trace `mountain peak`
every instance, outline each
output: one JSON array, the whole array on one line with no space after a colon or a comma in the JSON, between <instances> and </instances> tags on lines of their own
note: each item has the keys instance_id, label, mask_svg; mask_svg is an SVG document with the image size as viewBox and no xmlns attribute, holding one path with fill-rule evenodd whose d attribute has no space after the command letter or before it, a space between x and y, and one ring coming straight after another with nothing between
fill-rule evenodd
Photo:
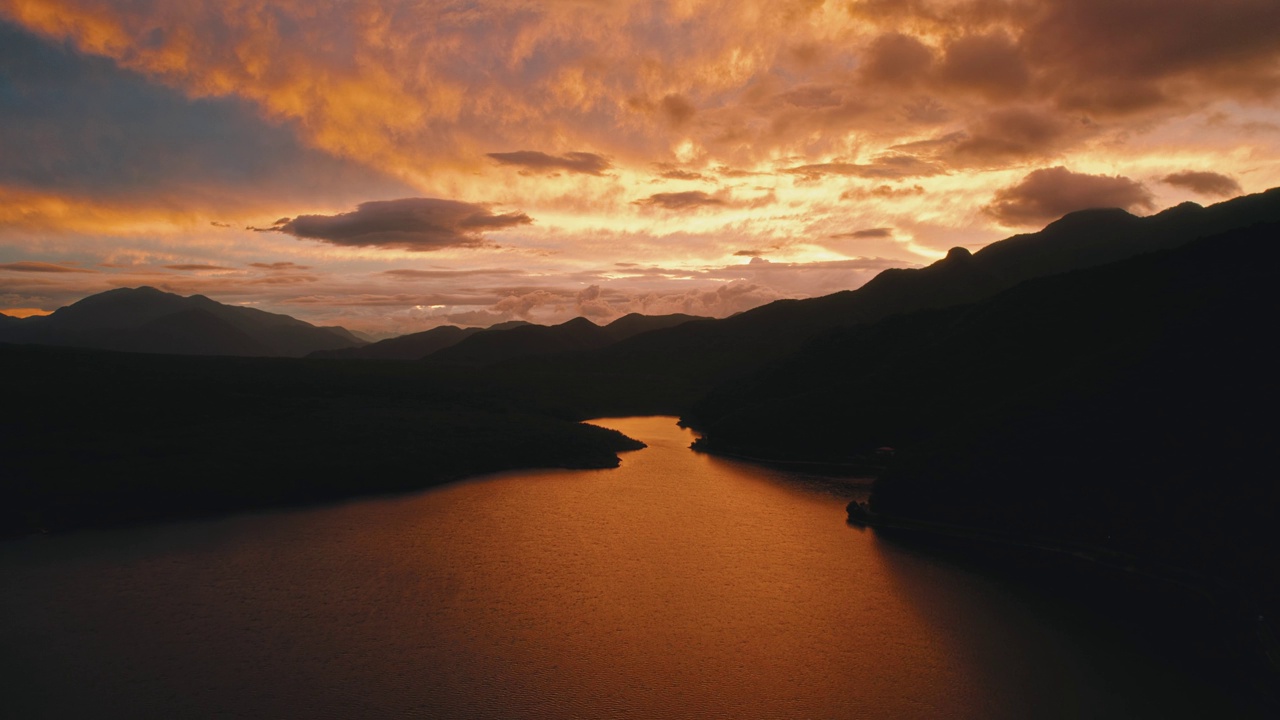
<instances>
[{"instance_id":1,"label":"mountain peak","mask_svg":"<svg viewBox=\"0 0 1280 720\"><path fill-rule=\"evenodd\" d=\"M22 327L20 335L8 330L3 339L10 341L152 353L301 356L316 350L334 349L361 344L347 333L320 328L288 316L223 304L203 296L186 297L147 286L134 288L117 288L87 297L59 309L36 324Z\"/></svg>"}]
</instances>

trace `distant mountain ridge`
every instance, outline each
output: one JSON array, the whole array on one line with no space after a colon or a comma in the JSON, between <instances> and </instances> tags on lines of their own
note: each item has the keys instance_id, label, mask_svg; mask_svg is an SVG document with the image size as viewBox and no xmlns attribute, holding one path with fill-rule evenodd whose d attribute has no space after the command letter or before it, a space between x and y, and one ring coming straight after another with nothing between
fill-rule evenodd
<instances>
[{"instance_id":1,"label":"distant mountain ridge","mask_svg":"<svg viewBox=\"0 0 1280 720\"><path fill-rule=\"evenodd\" d=\"M707 318L681 314L650 316L633 313L622 317L604 326L597 325L586 318L579 317L555 326L527 325L500 332L484 332L473 334L457 344L440 350L426 357L429 362L439 363L473 365L492 365L515 359L600 349L648 332L677 326Z\"/></svg>"},{"instance_id":2,"label":"distant mountain ridge","mask_svg":"<svg viewBox=\"0 0 1280 720\"><path fill-rule=\"evenodd\" d=\"M945 258L921 269L886 269L859 289L804 300L781 300L723 319L692 322L634 337L565 361L575 372L607 372L660 377L687 392L690 387L710 388L728 379L745 376L798 350L803 342L819 333L883 319L898 314L965 304L988 298L1030 279L1103 265L1138 255L1183 245L1195 239L1257 224L1280 221L1280 188L1203 207L1189 202L1142 219L1119 209L1086 210L1069 214L1040 231L997 241L973 254L962 248L953 249ZM680 412L689 399L671 397L671 410Z\"/></svg>"},{"instance_id":3,"label":"distant mountain ridge","mask_svg":"<svg viewBox=\"0 0 1280 720\"><path fill-rule=\"evenodd\" d=\"M420 332L403 335L386 339L363 346L333 350L322 350L311 353L308 357L330 359L364 359L419 360L437 351L454 345L477 333L489 330L496 331L507 330L531 324L524 321L511 321L494 325L488 328L462 328L450 325L443 326Z\"/></svg>"},{"instance_id":4,"label":"distant mountain ridge","mask_svg":"<svg viewBox=\"0 0 1280 720\"><path fill-rule=\"evenodd\" d=\"M48 315L0 322L0 342L42 344L147 353L205 355L301 357L316 351L358 346L366 343L342 327L317 327L290 316L219 303L201 295L185 297L145 286L137 288L119 288L85 298Z\"/></svg>"}]
</instances>

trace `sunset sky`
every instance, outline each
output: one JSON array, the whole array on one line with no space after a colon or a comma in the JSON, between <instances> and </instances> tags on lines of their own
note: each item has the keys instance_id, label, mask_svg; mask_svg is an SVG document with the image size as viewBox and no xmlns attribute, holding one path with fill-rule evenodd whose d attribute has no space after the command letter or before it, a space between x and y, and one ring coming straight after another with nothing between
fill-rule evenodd
<instances>
[{"instance_id":1,"label":"sunset sky","mask_svg":"<svg viewBox=\"0 0 1280 720\"><path fill-rule=\"evenodd\" d=\"M0 0L0 310L16 315L49 310L112 287L147 285L374 333L405 333L445 324L487 325L512 318L555 323L580 314L602 323L628 312L727 315L770 301L858 287L883 268L928 264L956 245L974 249L1084 207L1117 206L1145 215L1190 199L1203 204L1280 185L1280 3L1275 0L480 0L471 2L375 0Z\"/></svg>"}]
</instances>

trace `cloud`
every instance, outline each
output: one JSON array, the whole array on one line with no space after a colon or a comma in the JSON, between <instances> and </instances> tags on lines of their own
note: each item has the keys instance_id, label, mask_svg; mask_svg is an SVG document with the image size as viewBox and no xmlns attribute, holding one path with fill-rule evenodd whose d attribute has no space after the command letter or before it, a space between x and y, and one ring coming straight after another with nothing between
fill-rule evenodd
<instances>
[{"instance_id":1,"label":"cloud","mask_svg":"<svg viewBox=\"0 0 1280 720\"><path fill-rule=\"evenodd\" d=\"M1009 226L1035 225L1056 219L1068 213L1084 209L1117 207L1129 210L1154 208L1153 197L1143 184L1123 176L1092 175L1072 172L1062 166L1032 171L1017 184L997 191L991 203L983 208L984 212L1002 224Z\"/></svg>"},{"instance_id":2,"label":"cloud","mask_svg":"<svg viewBox=\"0 0 1280 720\"><path fill-rule=\"evenodd\" d=\"M700 173L676 168L669 168L662 171L659 176L664 179L674 180L695 181L704 181L712 179Z\"/></svg>"},{"instance_id":3,"label":"cloud","mask_svg":"<svg viewBox=\"0 0 1280 720\"><path fill-rule=\"evenodd\" d=\"M206 264L174 264L162 266L167 269L179 271L223 271L232 270L232 268Z\"/></svg>"},{"instance_id":4,"label":"cloud","mask_svg":"<svg viewBox=\"0 0 1280 720\"><path fill-rule=\"evenodd\" d=\"M672 193L658 193L641 200L634 201L634 204L668 210L692 210L706 207L723 206L727 204L725 200L702 191L687 191Z\"/></svg>"},{"instance_id":5,"label":"cloud","mask_svg":"<svg viewBox=\"0 0 1280 720\"><path fill-rule=\"evenodd\" d=\"M248 264L249 267L271 271L301 271L311 269L311 266L301 265L291 262L279 262L269 263L256 262Z\"/></svg>"},{"instance_id":6,"label":"cloud","mask_svg":"<svg viewBox=\"0 0 1280 720\"><path fill-rule=\"evenodd\" d=\"M834 234L829 236L834 239L849 238L853 239L874 238L888 238L893 236L893 228L871 228L851 232Z\"/></svg>"},{"instance_id":7,"label":"cloud","mask_svg":"<svg viewBox=\"0 0 1280 720\"><path fill-rule=\"evenodd\" d=\"M315 275L303 274L291 274L287 275L275 275L262 277L247 281L248 285L282 285L287 286L300 284L317 282L321 279Z\"/></svg>"},{"instance_id":8,"label":"cloud","mask_svg":"<svg viewBox=\"0 0 1280 720\"><path fill-rule=\"evenodd\" d=\"M599 176L612 167L611 162L603 156L586 152L569 152L562 156L555 156L536 151L517 151L502 153L488 153L487 157L492 158L500 164L521 167L529 171L544 172L563 171L574 173Z\"/></svg>"},{"instance_id":9,"label":"cloud","mask_svg":"<svg viewBox=\"0 0 1280 720\"><path fill-rule=\"evenodd\" d=\"M685 125L697 112L696 107L686 98L679 94L668 94L660 101L659 106L662 113L673 126L678 127Z\"/></svg>"},{"instance_id":10,"label":"cloud","mask_svg":"<svg viewBox=\"0 0 1280 720\"><path fill-rule=\"evenodd\" d=\"M1043 83L1052 89L1061 108L1082 109L1101 114L1124 115L1180 106L1196 95L1248 94L1274 96L1278 88L1276 63L1280 56L1280 46L1274 42L1275 28L1280 26L1280 4L1265 0L1221 0L1215 3L1198 0L1043 0L1023 23L1023 41L1029 60L1040 68Z\"/></svg>"},{"instance_id":11,"label":"cloud","mask_svg":"<svg viewBox=\"0 0 1280 720\"><path fill-rule=\"evenodd\" d=\"M861 65L862 78L873 83L888 83L899 87L913 85L927 78L934 60L934 51L915 37L896 32L879 35L869 46Z\"/></svg>"},{"instance_id":12,"label":"cloud","mask_svg":"<svg viewBox=\"0 0 1280 720\"><path fill-rule=\"evenodd\" d=\"M30 273L91 273L95 271L80 268L70 267L44 262L22 261L10 263L0 263L0 270Z\"/></svg>"},{"instance_id":13,"label":"cloud","mask_svg":"<svg viewBox=\"0 0 1280 720\"><path fill-rule=\"evenodd\" d=\"M1167 175L1160 180L1164 183L1190 190L1198 194L1221 197L1238 195L1243 192L1239 183L1234 179L1226 175L1209 171L1185 171Z\"/></svg>"},{"instance_id":14,"label":"cloud","mask_svg":"<svg viewBox=\"0 0 1280 720\"><path fill-rule=\"evenodd\" d=\"M301 239L312 239L340 246L391 248L426 252L452 247L475 247L485 245L484 232L506 229L529 224L534 221L522 212L494 214L488 205L431 198L407 198L390 201L371 201L360 204L355 211L330 216L306 215L278 221L273 227L256 229L285 233Z\"/></svg>"},{"instance_id":15,"label":"cloud","mask_svg":"<svg viewBox=\"0 0 1280 720\"><path fill-rule=\"evenodd\" d=\"M499 276L522 275L525 271L513 269L490 268L488 269L453 270L440 269L436 270L402 269L397 269L385 271L381 274L400 279L412 280L425 279L441 279L480 276Z\"/></svg>"},{"instance_id":16,"label":"cloud","mask_svg":"<svg viewBox=\"0 0 1280 720\"><path fill-rule=\"evenodd\" d=\"M911 177L925 177L941 174L944 170L937 165L909 155L891 154L877 157L873 162L865 164L840 162L834 162L804 165L785 169L783 172L799 176L808 181L816 180L831 175L881 179L901 179Z\"/></svg>"},{"instance_id":17,"label":"cloud","mask_svg":"<svg viewBox=\"0 0 1280 720\"><path fill-rule=\"evenodd\" d=\"M1070 128L1059 116L1045 112L1019 107L1014 107L991 112L979 119L971 136L957 138L951 156L962 161L976 161L980 163L1001 163L1024 157L1050 154L1068 134Z\"/></svg>"},{"instance_id":18,"label":"cloud","mask_svg":"<svg viewBox=\"0 0 1280 720\"><path fill-rule=\"evenodd\" d=\"M1001 31L988 34L966 35L953 39L947 44L944 61L940 73L941 79L947 86L975 91L987 99L1006 100L1024 94L1030 83L1030 74L1019 49L1012 39Z\"/></svg>"},{"instance_id":19,"label":"cloud","mask_svg":"<svg viewBox=\"0 0 1280 720\"><path fill-rule=\"evenodd\" d=\"M840 200L890 200L914 197L924 195L926 191L922 185L914 185L907 187L897 187L885 184L870 188L856 188L844 191L840 196Z\"/></svg>"}]
</instances>

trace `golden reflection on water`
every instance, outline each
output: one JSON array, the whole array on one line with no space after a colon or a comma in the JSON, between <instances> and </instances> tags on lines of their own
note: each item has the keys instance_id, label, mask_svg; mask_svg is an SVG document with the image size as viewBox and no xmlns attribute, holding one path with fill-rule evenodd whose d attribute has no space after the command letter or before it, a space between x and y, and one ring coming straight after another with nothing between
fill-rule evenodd
<instances>
[{"instance_id":1,"label":"golden reflection on water","mask_svg":"<svg viewBox=\"0 0 1280 720\"><path fill-rule=\"evenodd\" d=\"M1149 661L1122 649L1115 659L1053 624L1055 619L980 576L885 543L844 523L844 498L793 474L690 453L691 435L668 417L598 420L646 442L650 448L625 455L618 470L507 473L411 495L302 510L30 541L0 547L0 568L11 581L0 593L6 676L16 681L13 706L67 716L438 717L1000 718L1131 715L1125 694L1152 695L1168 678L1153 669L1133 688L1115 688L1127 665Z\"/></svg>"}]
</instances>

